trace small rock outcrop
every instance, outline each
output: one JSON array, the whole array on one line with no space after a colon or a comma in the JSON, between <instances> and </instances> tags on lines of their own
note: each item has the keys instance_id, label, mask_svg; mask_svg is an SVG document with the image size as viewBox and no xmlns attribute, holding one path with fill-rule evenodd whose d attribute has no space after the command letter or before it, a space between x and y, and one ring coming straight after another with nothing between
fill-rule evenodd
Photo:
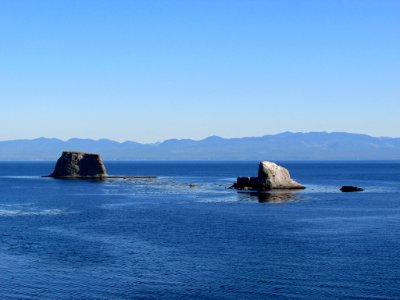
<instances>
[{"instance_id":1,"label":"small rock outcrop","mask_svg":"<svg viewBox=\"0 0 400 300\"><path fill-rule=\"evenodd\" d=\"M261 184L261 182L258 177L238 177L237 180L231 187L232 188L240 190L260 190L258 191L266 190L264 185Z\"/></svg>"},{"instance_id":2,"label":"small rock outcrop","mask_svg":"<svg viewBox=\"0 0 400 300\"><path fill-rule=\"evenodd\" d=\"M363 191L364 189L359 187L353 186L342 186L340 189L340 191L345 192L354 192Z\"/></svg>"},{"instance_id":3,"label":"small rock outcrop","mask_svg":"<svg viewBox=\"0 0 400 300\"><path fill-rule=\"evenodd\" d=\"M237 182L233 184L232 188L240 190L252 190L263 191L275 189L304 189L305 187L297 182L291 179L289 172L287 169L272 162L267 161L263 161L259 163L258 177L238 177Z\"/></svg>"},{"instance_id":4,"label":"small rock outcrop","mask_svg":"<svg viewBox=\"0 0 400 300\"><path fill-rule=\"evenodd\" d=\"M61 178L102 178L108 176L105 167L101 158L99 154L87 153L83 152L71 151L64 151L61 156L58 160L55 167L54 171L48 177Z\"/></svg>"}]
</instances>

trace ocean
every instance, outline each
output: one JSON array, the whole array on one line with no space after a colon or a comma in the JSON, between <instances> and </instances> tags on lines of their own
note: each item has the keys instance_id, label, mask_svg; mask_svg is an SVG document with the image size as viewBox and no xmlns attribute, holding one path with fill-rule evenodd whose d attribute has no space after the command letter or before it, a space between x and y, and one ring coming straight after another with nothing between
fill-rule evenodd
<instances>
[{"instance_id":1,"label":"ocean","mask_svg":"<svg viewBox=\"0 0 400 300\"><path fill-rule=\"evenodd\" d=\"M256 176L259 162L105 162L109 175L156 175L154 179L64 180L40 177L53 172L54 162L0 162L0 299L330 299L400 299L400 162L277 162L288 168L293 178L307 187L303 191L255 195L228 189L237 176ZM363 187L366 191L354 193L342 193L338 190L343 184Z\"/></svg>"}]
</instances>

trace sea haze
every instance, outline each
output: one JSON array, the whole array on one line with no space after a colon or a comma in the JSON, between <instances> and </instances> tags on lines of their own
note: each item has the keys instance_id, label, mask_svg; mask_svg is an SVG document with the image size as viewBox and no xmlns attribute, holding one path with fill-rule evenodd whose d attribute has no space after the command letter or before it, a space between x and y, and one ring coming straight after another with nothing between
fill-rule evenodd
<instances>
[{"instance_id":1,"label":"sea haze","mask_svg":"<svg viewBox=\"0 0 400 300\"><path fill-rule=\"evenodd\" d=\"M76 150L100 153L105 160L263 160L267 159L272 160L400 160L400 138L374 137L366 135L347 133L331 133L321 132L299 133L286 132L275 135L267 135L260 137L233 138L229 139L216 136L212 136L199 141L187 139L180 140L176 139L167 140L161 143L149 144L142 144L128 141L122 143L105 139L98 140L82 139L71 139L67 141L63 141L56 139L41 138L32 140L16 140L0 142L0 160L14 161L19 160L56 160L63 150Z\"/></svg>"},{"instance_id":2,"label":"sea haze","mask_svg":"<svg viewBox=\"0 0 400 300\"><path fill-rule=\"evenodd\" d=\"M280 162L291 171L293 178L306 186L305 190L289 193L274 193L258 196L227 189L237 176L254 176L257 172L258 162L106 162L109 174L140 175L157 175L156 179L127 180L117 179L100 181L82 180L60 180L40 177L51 173L55 163L43 162L0 162L0 298L15 299L65 299L78 298L167 299L186 298L209 299L286 299L365 298L388 299L400 298L400 170L400 162ZM348 184L364 187L366 191L355 193L340 193L338 187Z\"/></svg>"}]
</instances>

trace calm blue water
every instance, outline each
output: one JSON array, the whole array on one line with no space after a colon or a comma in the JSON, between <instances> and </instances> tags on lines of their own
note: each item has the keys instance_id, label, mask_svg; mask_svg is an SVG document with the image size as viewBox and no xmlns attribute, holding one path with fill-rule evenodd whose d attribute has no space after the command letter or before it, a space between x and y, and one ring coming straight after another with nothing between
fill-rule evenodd
<instances>
[{"instance_id":1,"label":"calm blue water","mask_svg":"<svg viewBox=\"0 0 400 300\"><path fill-rule=\"evenodd\" d=\"M400 298L400 163L283 163L297 180L307 186L306 190L294 193L274 193L261 197L226 189L237 176L251 176L257 173L258 162L234 163L154 163L116 162L106 163L109 174L138 175L158 175L157 179L128 180L118 179L101 181L59 180L39 177L51 173L54 163L15 163L1 162L0 167L0 298L31 299L45 298L58 299L166 299L185 298L208 299L290 299L356 298L387 299ZM364 187L366 191L358 193L340 193L338 187L349 184Z\"/></svg>"}]
</instances>

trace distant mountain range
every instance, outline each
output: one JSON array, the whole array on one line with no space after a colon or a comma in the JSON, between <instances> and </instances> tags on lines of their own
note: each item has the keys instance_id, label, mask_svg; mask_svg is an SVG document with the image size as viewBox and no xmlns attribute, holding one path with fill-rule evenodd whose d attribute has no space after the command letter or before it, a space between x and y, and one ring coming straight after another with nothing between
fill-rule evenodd
<instances>
[{"instance_id":1,"label":"distant mountain range","mask_svg":"<svg viewBox=\"0 0 400 300\"><path fill-rule=\"evenodd\" d=\"M27 160L56 160L63 150L75 150L100 153L104 160L400 160L400 138L378 137L372 137L367 135L339 132L328 133L324 132L294 133L289 131L275 135L267 135L260 137L224 138L213 136L197 141L189 139L171 139L160 143L150 144L145 144L129 141L122 143L106 139L95 140L74 138L66 141L52 138L41 138L30 140L20 140L0 141L0 160L14 161Z\"/></svg>"}]
</instances>

